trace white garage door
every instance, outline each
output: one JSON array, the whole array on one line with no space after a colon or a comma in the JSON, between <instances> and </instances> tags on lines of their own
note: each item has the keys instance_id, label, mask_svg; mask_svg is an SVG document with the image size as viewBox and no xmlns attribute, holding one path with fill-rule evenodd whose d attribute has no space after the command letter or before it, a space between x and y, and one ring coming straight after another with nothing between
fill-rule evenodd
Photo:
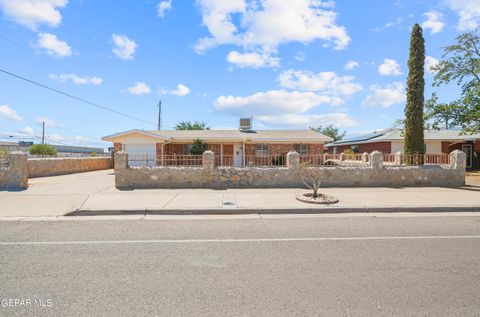
<instances>
[{"instance_id":1,"label":"white garage door","mask_svg":"<svg viewBox=\"0 0 480 317\"><path fill-rule=\"evenodd\" d=\"M125 151L127 152L129 161L129 166L156 166L156 146L151 144L147 144L141 145L143 144L128 145L128 143L125 147Z\"/></svg>"}]
</instances>

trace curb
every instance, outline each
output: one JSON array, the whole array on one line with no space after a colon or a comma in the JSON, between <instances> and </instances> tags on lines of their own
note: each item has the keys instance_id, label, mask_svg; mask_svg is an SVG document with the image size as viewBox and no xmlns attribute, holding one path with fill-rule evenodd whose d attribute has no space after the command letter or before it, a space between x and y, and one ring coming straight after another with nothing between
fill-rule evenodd
<instances>
[{"instance_id":1,"label":"curb","mask_svg":"<svg viewBox=\"0 0 480 317\"><path fill-rule=\"evenodd\" d=\"M298 208L276 209L249 209L245 208L231 209L199 209L195 210L175 209L119 210L79 210L67 214L64 216L104 216L127 215L142 215L146 216L151 215L222 215L271 214L328 214L351 213L417 213L450 212L480 212L480 206L465 206L443 207L434 207L430 206L422 207L416 207L413 206L409 207L340 207L312 208Z\"/></svg>"}]
</instances>

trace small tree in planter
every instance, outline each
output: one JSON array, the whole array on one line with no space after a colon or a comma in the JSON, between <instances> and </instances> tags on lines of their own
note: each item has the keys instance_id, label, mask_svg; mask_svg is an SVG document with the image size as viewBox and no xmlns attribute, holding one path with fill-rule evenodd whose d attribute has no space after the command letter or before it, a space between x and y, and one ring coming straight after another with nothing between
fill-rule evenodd
<instances>
[{"instance_id":1,"label":"small tree in planter","mask_svg":"<svg viewBox=\"0 0 480 317\"><path fill-rule=\"evenodd\" d=\"M191 148L190 149L190 154L193 155L202 155L208 148L208 144L199 139L195 139Z\"/></svg>"},{"instance_id":2,"label":"small tree in planter","mask_svg":"<svg viewBox=\"0 0 480 317\"><path fill-rule=\"evenodd\" d=\"M319 169L315 169L310 167L308 164L304 164L301 169L301 178L302 182L305 186L313 191L313 193L311 197L315 199L319 197L318 191L321 185L322 181L322 177Z\"/></svg>"},{"instance_id":3,"label":"small tree in planter","mask_svg":"<svg viewBox=\"0 0 480 317\"><path fill-rule=\"evenodd\" d=\"M337 203L338 199L334 197L323 194L318 192L322 183L322 169L320 168L312 167L308 164L304 164L301 166L300 173L301 181L305 186L313 191L313 193L309 193L297 195L296 199L303 202L317 204L330 204Z\"/></svg>"}]
</instances>

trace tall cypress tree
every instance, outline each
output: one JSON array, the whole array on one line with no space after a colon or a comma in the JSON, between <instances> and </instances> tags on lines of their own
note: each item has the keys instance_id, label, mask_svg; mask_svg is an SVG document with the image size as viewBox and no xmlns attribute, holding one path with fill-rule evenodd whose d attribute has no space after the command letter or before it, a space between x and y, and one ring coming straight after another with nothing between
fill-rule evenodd
<instances>
[{"instance_id":1,"label":"tall cypress tree","mask_svg":"<svg viewBox=\"0 0 480 317\"><path fill-rule=\"evenodd\" d=\"M424 87L425 83L424 78L425 46L422 28L416 23L411 31L410 48L408 66L409 70L407 82L407 102L405 110L405 129L404 133L405 141L404 151L408 154L415 153L424 153Z\"/></svg>"}]
</instances>

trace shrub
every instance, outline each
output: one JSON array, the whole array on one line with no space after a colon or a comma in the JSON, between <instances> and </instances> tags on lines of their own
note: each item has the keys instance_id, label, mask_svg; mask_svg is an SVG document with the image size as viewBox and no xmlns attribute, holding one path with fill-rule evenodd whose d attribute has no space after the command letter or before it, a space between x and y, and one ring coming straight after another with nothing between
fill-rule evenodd
<instances>
[{"instance_id":1,"label":"shrub","mask_svg":"<svg viewBox=\"0 0 480 317\"><path fill-rule=\"evenodd\" d=\"M9 154L9 150L6 148L0 147L0 155L5 156Z\"/></svg>"},{"instance_id":2,"label":"shrub","mask_svg":"<svg viewBox=\"0 0 480 317\"><path fill-rule=\"evenodd\" d=\"M346 149L342 152L345 154L349 155L353 154L357 154L359 152L352 149Z\"/></svg>"},{"instance_id":3,"label":"shrub","mask_svg":"<svg viewBox=\"0 0 480 317\"><path fill-rule=\"evenodd\" d=\"M190 150L190 154L193 155L202 155L208 148L208 144L199 139L195 139L193 142L193 144Z\"/></svg>"},{"instance_id":4,"label":"shrub","mask_svg":"<svg viewBox=\"0 0 480 317\"><path fill-rule=\"evenodd\" d=\"M91 152L90 155L92 157L96 157L97 155L97 153L95 152Z\"/></svg>"},{"instance_id":5,"label":"shrub","mask_svg":"<svg viewBox=\"0 0 480 317\"><path fill-rule=\"evenodd\" d=\"M55 156L57 155L57 151L56 148L50 145L46 144L35 144L28 148L30 154L33 155L40 155L51 156Z\"/></svg>"}]
</instances>

